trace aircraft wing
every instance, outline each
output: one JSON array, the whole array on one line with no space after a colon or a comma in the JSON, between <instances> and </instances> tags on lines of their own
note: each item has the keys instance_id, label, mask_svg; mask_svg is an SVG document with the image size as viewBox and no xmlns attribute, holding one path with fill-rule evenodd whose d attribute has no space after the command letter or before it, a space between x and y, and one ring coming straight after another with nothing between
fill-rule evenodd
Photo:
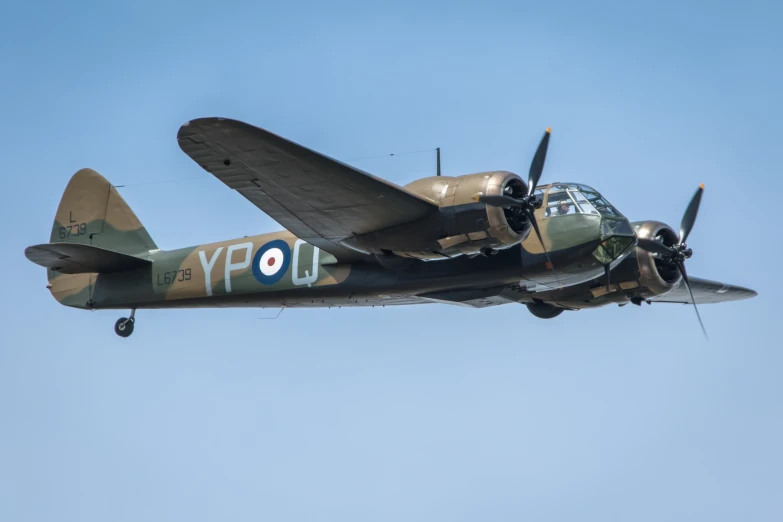
<instances>
[{"instance_id":1,"label":"aircraft wing","mask_svg":"<svg viewBox=\"0 0 783 522\"><path fill-rule=\"evenodd\" d=\"M239 121L214 117L193 120L181 127L178 134L179 147L193 160L228 186L238 192L296 236L342 259L355 253L340 245L341 240L414 221L437 209L436 205L393 184L261 129Z\"/></svg>"},{"instance_id":2,"label":"aircraft wing","mask_svg":"<svg viewBox=\"0 0 783 522\"><path fill-rule=\"evenodd\" d=\"M698 278L694 277L690 277L689 281L697 304L715 303L739 300L750 298L756 296L757 292L746 288ZM668 293L655 297L648 299L654 302L692 304L688 289L681 281L678 286Z\"/></svg>"},{"instance_id":3,"label":"aircraft wing","mask_svg":"<svg viewBox=\"0 0 783 522\"><path fill-rule=\"evenodd\" d=\"M460 288L419 294L417 297L423 300L436 303L451 304L475 308L483 308L511 303L519 303L519 292L510 290L508 285L485 288Z\"/></svg>"}]
</instances>

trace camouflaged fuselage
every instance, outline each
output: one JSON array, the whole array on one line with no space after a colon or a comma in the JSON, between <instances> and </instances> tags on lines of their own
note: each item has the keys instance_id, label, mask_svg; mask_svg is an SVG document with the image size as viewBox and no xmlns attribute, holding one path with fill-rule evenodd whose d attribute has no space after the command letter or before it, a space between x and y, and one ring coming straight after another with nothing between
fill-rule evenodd
<instances>
[{"instance_id":1,"label":"camouflaged fuselage","mask_svg":"<svg viewBox=\"0 0 783 522\"><path fill-rule=\"evenodd\" d=\"M536 211L543 241L553 266L549 266L542 246L535 235L530 235L521 244L497 251L491 256L462 256L446 261L416 261L399 270L390 270L375 262L342 263L332 255L284 231L168 251L159 250L144 227L114 187L99 174L89 169L83 169L75 174L69 183L57 212L49 244L79 245L112 251L143 261L143 266L132 270L71 273L48 269L49 287L54 297L64 305L86 309L127 308L220 307L299 307L370 306L427 302L457 291L473 291L478 296L503 294L506 302L525 300L526 287L574 285L594 278L602 274L603 266L592 253L605 238L606 219L596 215L545 216L543 207Z\"/></svg>"},{"instance_id":2,"label":"camouflaged fuselage","mask_svg":"<svg viewBox=\"0 0 783 522\"><path fill-rule=\"evenodd\" d=\"M402 272L391 272L374 263L340 264L333 256L298 239L288 232L278 232L176 250L151 252L148 257L152 264L138 270L108 274L60 274L50 271L50 289L57 300L68 306L90 309L121 308L321 306L370 306L419 302L415 295L460 285L473 284L491 281L500 284L511 284L519 279L519 250L490 258L458 259L452 264L418 262L413 269ZM259 266L270 244L278 252L282 252L282 264L277 267L267 265L271 278L262 272Z\"/></svg>"},{"instance_id":3,"label":"camouflaged fuselage","mask_svg":"<svg viewBox=\"0 0 783 522\"><path fill-rule=\"evenodd\" d=\"M390 271L375 263L340 264L333 256L298 239L284 231L174 250L150 252L145 258L152 262L147 266L133 271L101 274L60 274L49 270L51 293L64 305L85 309L205 307L295 307L372 306L422 302L426 294L463 288L507 287L521 299L522 295L515 291L521 282L540 283L553 277L542 252L528 252L518 245L491 256L462 257L446 262L416 262L406 270ZM592 251L598 243L598 239L589 244L561 245L560 249L549 252L555 266L569 267L570 273L558 270L557 275L561 284L578 282L593 277L601 267L590 261ZM262 259L270 247L282 255L280 266L269 266L270 261ZM267 268L271 278L261 271Z\"/></svg>"}]
</instances>

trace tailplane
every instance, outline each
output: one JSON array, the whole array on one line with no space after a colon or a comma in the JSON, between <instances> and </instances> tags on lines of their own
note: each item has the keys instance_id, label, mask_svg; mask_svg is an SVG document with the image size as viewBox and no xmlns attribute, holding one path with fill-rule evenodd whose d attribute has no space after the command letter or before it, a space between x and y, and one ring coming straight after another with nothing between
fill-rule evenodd
<instances>
[{"instance_id":1,"label":"tailplane","mask_svg":"<svg viewBox=\"0 0 783 522\"><path fill-rule=\"evenodd\" d=\"M25 248L25 255L31 261L50 270L64 274L101 273L112 273L133 270L150 265L151 261L141 258L89 245L74 243L48 243Z\"/></svg>"}]
</instances>

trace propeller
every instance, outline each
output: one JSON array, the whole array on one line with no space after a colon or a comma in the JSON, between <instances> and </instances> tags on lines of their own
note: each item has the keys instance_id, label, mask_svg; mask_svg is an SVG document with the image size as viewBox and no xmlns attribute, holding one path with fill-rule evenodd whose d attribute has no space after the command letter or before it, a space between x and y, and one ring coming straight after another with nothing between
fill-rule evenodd
<instances>
[{"instance_id":1,"label":"propeller","mask_svg":"<svg viewBox=\"0 0 783 522\"><path fill-rule=\"evenodd\" d=\"M547 128L536 151L530 166L528 181L528 193L519 198L515 198L507 195L494 196L490 195L478 195L474 196L475 201L494 207L521 209L527 216L537 236L546 256L549 268L555 271L543 240L535 215L535 210L541 207L543 200L534 194L542 175L552 128Z\"/></svg>"},{"instance_id":2,"label":"propeller","mask_svg":"<svg viewBox=\"0 0 783 522\"><path fill-rule=\"evenodd\" d=\"M691 257L693 253L691 249L687 247L686 241L690 234L695 223L705 185L701 184L695 193L686 209L682 219L678 244L669 246L652 239L638 238L637 245L644 250L656 255L662 262L676 267L680 273L683 281L689 293L704 336L708 339L707 333L701 318L694 298L685 267L685 260Z\"/></svg>"}]
</instances>

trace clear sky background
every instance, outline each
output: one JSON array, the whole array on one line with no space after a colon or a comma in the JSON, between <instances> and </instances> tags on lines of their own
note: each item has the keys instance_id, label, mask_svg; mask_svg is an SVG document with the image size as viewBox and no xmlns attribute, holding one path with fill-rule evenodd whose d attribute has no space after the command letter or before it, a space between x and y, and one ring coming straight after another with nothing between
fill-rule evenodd
<instances>
[{"instance_id":1,"label":"clear sky background","mask_svg":"<svg viewBox=\"0 0 783 522\"><path fill-rule=\"evenodd\" d=\"M778 2L567 2L499 3L426 2L300 4L248 2L38 2L6 0L0 4L0 210L4 283L0 307L0 521L263 520L267 521L684 520L783 520L783 406L780 282L783 113L783 13ZM697 184L708 187L691 241L690 274L757 289L755 300L701 307L711 341L704 341L692 308L678 305L608 307L539 321L520 305L477 310L437 305L381 309L287 310L277 321L263 321L273 310L140 311L134 335L125 341L112 332L118 312L87 312L60 307L45 288L45 271L24 259L24 247L46 241L62 191L75 170L91 166L117 185L190 178L182 182L129 186L120 190L161 248L173 248L277 230L278 225L196 166L175 144L179 125L203 115L239 118L401 184L435 173L434 152L353 161L359 157L442 146L445 175L504 168L524 175L544 127L554 128L544 181L573 180L593 185L633 220L660 219L676 227Z\"/></svg>"}]
</instances>

